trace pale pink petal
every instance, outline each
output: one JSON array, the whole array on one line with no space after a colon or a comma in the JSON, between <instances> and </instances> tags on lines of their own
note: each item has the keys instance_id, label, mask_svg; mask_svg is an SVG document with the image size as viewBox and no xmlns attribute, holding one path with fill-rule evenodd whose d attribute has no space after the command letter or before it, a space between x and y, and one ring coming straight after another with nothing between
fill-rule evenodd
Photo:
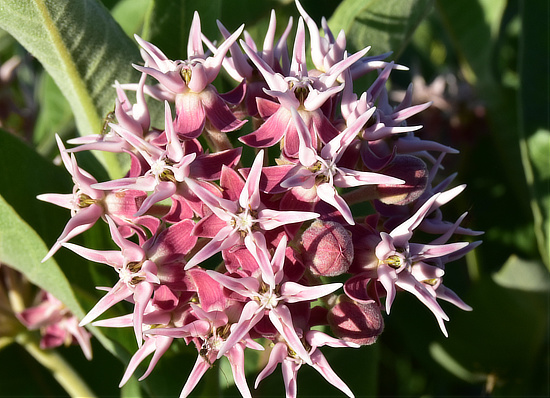
<instances>
[{"instance_id":1,"label":"pale pink petal","mask_svg":"<svg viewBox=\"0 0 550 398\"><path fill-rule=\"evenodd\" d=\"M204 128L206 119L206 114L200 95L200 94L189 92L184 94L180 94L176 96L176 111L175 128L178 134L180 134L189 139L196 138L201 134Z\"/></svg>"},{"instance_id":2,"label":"pale pink petal","mask_svg":"<svg viewBox=\"0 0 550 398\"><path fill-rule=\"evenodd\" d=\"M286 344L281 342L277 342L273 347L269 356L268 362L262 371L258 375L256 379L254 388L257 388L260 382L266 377L273 373L278 363L282 363L288 355L288 350Z\"/></svg>"},{"instance_id":3,"label":"pale pink petal","mask_svg":"<svg viewBox=\"0 0 550 398\"><path fill-rule=\"evenodd\" d=\"M314 286L306 286L293 282L286 282L281 285L280 293L285 302L292 303L303 301L312 301L332 293L344 285L341 283L333 283Z\"/></svg>"},{"instance_id":4,"label":"pale pink petal","mask_svg":"<svg viewBox=\"0 0 550 398\"><path fill-rule=\"evenodd\" d=\"M217 357L219 359L229 350L242 340L249 331L263 318L264 314L263 308L255 301L250 301L245 304L242 310L240 317L237 323L233 325L229 336L220 348Z\"/></svg>"},{"instance_id":5,"label":"pale pink petal","mask_svg":"<svg viewBox=\"0 0 550 398\"><path fill-rule=\"evenodd\" d=\"M294 327L290 311L286 305L281 305L281 304L269 311L269 318L277 330L286 341L290 348L295 352L297 356L310 365L313 363L307 351L304 347Z\"/></svg>"},{"instance_id":6,"label":"pale pink petal","mask_svg":"<svg viewBox=\"0 0 550 398\"><path fill-rule=\"evenodd\" d=\"M138 380L141 381L147 377L152 371L158 362L160 358L169 348L173 340L174 339L166 336L159 335L154 338L155 342L155 350L153 356L150 361L149 365L146 371Z\"/></svg>"},{"instance_id":7,"label":"pale pink petal","mask_svg":"<svg viewBox=\"0 0 550 398\"><path fill-rule=\"evenodd\" d=\"M83 326L92 321L114 305L119 302L131 296L133 293L123 281L119 280L111 290L99 300L96 304L79 323L79 326Z\"/></svg>"},{"instance_id":8,"label":"pale pink petal","mask_svg":"<svg viewBox=\"0 0 550 398\"><path fill-rule=\"evenodd\" d=\"M213 238L186 263L185 267L185 271L195 266L209 258L213 255L225 249L227 249L233 246L239 242L241 238L239 232L234 230L233 226L226 226L219 231L217 235Z\"/></svg>"},{"instance_id":9,"label":"pale pink petal","mask_svg":"<svg viewBox=\"0 0 550 398\"><path fill-rule=\"evenodd\" d=\"M122 268L126 262L124 257L120 251L103 251L91 249L81 246L69 243L64 243L61 245L69 249L87 260L110 265L116 268Z\"/></svg>"},{"instance_id":10,"label":"pale pink petal","mask_svg":"<svg viewBox=\"0 0 550 398\"><path fill-rule=\"evenodd\" d=\"M340 197L334 187L328 183L322 183L317 186L317 194L320 199L336 208L342 215L347 222L351 225L355 224L351 211L345 200Z\"/></svg>"},{"instance_id":11,"label":"pale pink petal","mask_svg":"<svg viewBox=\"0 0 550 398\"><path fill-rule=\"evenodd\" d=\"M237 387L243 398L250 398L252 397L248 386L246 380L244 365L244 350L242 344L235 344L226 354L232 369L233 378Z\"/></svg>"},{"instance_id":12,"label":"pale pink petal","mask_svg":"<svg viewBox=\"0 0 550 398\"><path fill-rule=\"evenodd\" d=\"M264 151L260 150L256 156L240 195L239 199L239 203L242 208L256 210L260 205L260 200L259 183L261 175L264 157Z\"/></svg>"},{"instance_id":13,"label":"pale pink petal","mask_svg":"<svg viewBox=\"0 0 550 398\"><path fill-rule=\"evenodd\" d=\"M206 361L203 357L199 355L191 372L186 382L180 395L180 398L183 398L188 396L196 386L202 377L210 367L212 365Z\"/></svg>"},{"instance_id":14,"label":"pale pink petal","mask_svg":"<svg viewBox=\"0 0 550 398\"><path fill-rule=\"evenodd\" d=\"M42 260L41 262L44 262L54 255L56 251L60 248L63 243L67 242L74 237L91 228L95 223L103 214L103 209L100 205L92 204L91 206L81 209L68 221L62 233L50 250Z\"/></svg>"}]
</instances>

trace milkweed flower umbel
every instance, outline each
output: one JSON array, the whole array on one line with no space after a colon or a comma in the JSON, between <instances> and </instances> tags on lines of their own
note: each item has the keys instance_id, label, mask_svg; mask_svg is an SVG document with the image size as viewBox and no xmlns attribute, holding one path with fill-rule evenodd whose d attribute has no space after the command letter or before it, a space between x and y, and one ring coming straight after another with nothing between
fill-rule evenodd
<instances>
[{"instance_id":1,"label":"milkweed flower umbel","mask_svg":"<svg viewBox=\"0 0 550 398\"><path fill-rule=\"evenodd\" d=\"M72 218L46 258L63 246L91 261L109 266L118 278L81 322L106 327L132 327L137 347L121 380L122 386L150 355L149 365L140 380L148 376L176 340L195 347L197 357L187 380L182 380L182 398L190 394L211 366L224 356L228 359L237 388L243 397L252 396L245 366L246 350L266 351L267 362L257 375L254 388L280 365L287 397L297 397L296 375L303 364L313 367L330 384L350 397L354 394L323 354L325 347L352 348L375 343L400 291L410 292L432 311L443 333L448 336L444 322L450 320L437 300L449 301L464 310L472 309L443 283L447 263L457 260L481 243L456 240L455 235L476 235L480 233L461 226L466 213L453 222L445 221L443 207L466 187L449 188L453 175L437 182L444 156L459 153L456 149L421 138L422 126L409 124L407 120L431 104L412 104L411 86L401 104L390 104L386 84L392 73L407 68L385 60L390 54L367 55L369 46L348 55L344 31L334 36L323 18L321 36L318 26L297 0L299 16L291 53L286 50L293 19L276 42L276 18L273 10L261 51L243 25L232 33L217 23L224 40L219 45L202 35L198 13L194 14L185 58L171 61L161 49L137 36L144 64L133 66L142 73L139 83L117 83L116 117L102 134L70 141L78 146L68 149L58 140L61 157L75 184L73 194L44 194L38 198L70 209ZM124 178L99 182L76 164L80 152L92 149L124 153L132 160ZM68 242L97 222L107 222L110 235L119 250L92 249ZM223 67L238 83L230 93L219 93L214 84ZM131 303L132 311L121 317L98 319L123 300ZM355 93L354 78L375 71L372 87L361 93ZM149 102L158 100L164 108L164 126L155 128ZM136 104L132 104L125 91L136 91ZM249 117L253 130L241 131ZM306 27L311 40L306 47ZM308 55L315 69L308 68Z\"/></svg>"}]
</instances>

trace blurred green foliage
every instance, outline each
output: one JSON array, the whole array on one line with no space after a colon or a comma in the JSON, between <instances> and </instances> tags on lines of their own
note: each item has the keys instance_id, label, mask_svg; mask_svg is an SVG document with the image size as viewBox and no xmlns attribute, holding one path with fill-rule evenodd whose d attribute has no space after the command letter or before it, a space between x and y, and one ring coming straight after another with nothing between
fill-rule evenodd
<instances>
[{"instance_id":1,"label":"blurred green foliage","mask_svg":"<svg viewBox=\"0 0 550 398\"><path fill-rule=\"evenodd\" d=\"M389 59L410 67L410 71L395 71L390 82L396 97L412 81L417 102L434 101L431 108L416 117L423 126L420 135L460 149L460 155L448 155L444 162L447 173L459 172L454 184L468 183L466 191L444 208L446 218L455 219L467 209L467 227L485 231L484 243L464 259L449 265L444 282L475 309L470 313L443 306L450 316L448 340L442 336L432 315L413 298L399 294L386 323L386 329L376 345L355 350L326 349L325 353L334 369L358 396L548 396L549 392L549 214L550 210L549 47L549 5L547 1L529 0L322 0L302 0L302 4L319 25L324 15L335 32L344 28L351 51L371 45L371 55L393 50ZM186 58L187 33L194 10L200 10L203 32L210 40L219 40L216 18L232 31L244 22L251 36L261 44L271 9L276 9L279 29L283 29L289 16L299 16L293 1L216 0L200 2L183 0L87 0L51 2L5 0L0 8L0 26L12 35L0 31L0 65L15 57L20 61L10 80L0 82L0 170L0 261L18 268L39 286L48 287L52 280L42 278L36 264L25 264L27 254L39 259L61 231L68 213L36 202L37 193L71 191L69 174L48 162L56 156L55 132L66 138L96 132L114 103L113 80L135 81L131 62L140 62L133 34L138 34L161 48L171 58ZM179 393L195 360L196 350L178 344L162 358L152 375L138 384L135 379L121 391L116 387L134 347L130 331L95 330L102 343L94 342L94 361L89 364L75 348L61 351L100 396L173 396ZM0 362L11 365L0 376L1 396L60 396L63 392L50 375L17 346L12 345L0 350ZM73 310L91 307L100 295L92 286L107 285L113 276L102 267L89 264L71 254L60 252L48 276L59 281L69 279L71 286L57 285ZM196 390L194 396L236 396L229 368L223 363L212 368ZM300 396L341 396L312 370L302 369L298 382ZM78 160L99 179L121 172L120 159L97 160L89 155ZM281 396L283 391L281 375L274 374L261 384L255 396ZM91 247L108 248L104 230L95 227L79 239ZM227 79L219 84L230 89L234 83ZM251 368L263 359L250 356ZM71 81L63 68L73 68ZM366 88L366 82L357 84L357 91ZM43 23L48 14L54 25ZM110 313L123 314L123 307Z\"/></svg>"}]
</instances>

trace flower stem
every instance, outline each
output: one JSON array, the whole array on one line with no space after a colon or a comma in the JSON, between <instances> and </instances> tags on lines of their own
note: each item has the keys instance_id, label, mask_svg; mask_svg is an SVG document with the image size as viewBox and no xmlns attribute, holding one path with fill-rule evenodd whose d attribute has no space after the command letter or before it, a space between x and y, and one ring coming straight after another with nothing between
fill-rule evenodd
<instances>
[{"instance_id":1,"label":"flower stem","mask_svg":"<svg viewBox=\"0 0 550 398\"><path fill-rule=\"evenodd\" d=\"M94 397L96 396L82 379L66 361L54 350L45 350L41 349L37 340L29 333L20 333L16 338L16 342L22 346L30 355L51 372L53 376L71 397Z\"/></svg>"}]
</instances>

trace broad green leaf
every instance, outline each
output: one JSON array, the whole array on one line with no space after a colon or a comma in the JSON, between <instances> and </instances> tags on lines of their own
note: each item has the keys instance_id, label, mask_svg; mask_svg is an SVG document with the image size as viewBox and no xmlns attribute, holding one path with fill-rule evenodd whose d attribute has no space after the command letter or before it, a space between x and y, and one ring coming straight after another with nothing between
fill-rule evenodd
<instances>
[{"instance_id":1,"label":"broad green leaf","mask_svg":"<svg viewBox=\"0 0 550 398\"><path fill-rule=\"evenodd\" d=\"M497 273L493 274L493 280L500 286L512 289L535 292L550 292L550 276L542 263L535 261L530 261L522 259L516 256L511 256Z\"/></svg>"},{"instance_id":2,"label":"broad green leaf","mask_svg":"<svg viewBox=\"0 0 550 398\"><path fill-rule=\"evenodd\" d=\"M519 96L519 126L523 165L531 197L531 203L535 224L535 229L540 253L547 266L550 268L550 192L549 188L550 174L550 115L548 107L549 79L548 71L550 67L547 50L549 43L549 29L548 20L549 6L548 2L520 1L520 8L523 22L520 43L520 50L519 71L520 75Z\"/></svg>"},{"instance_id":3,"label":"broad green leaf","mask_svg":"<svg viewBox=\"0 0 550 398\"><path fill-rule=\"evenodd\" d=\"M64 303L77 317L82 318L84 313L75 297L70 284L53 258L41 264L41 260L48 250L45 244L31 227L23 221L11 206L0 195L0 261L24 274L30 282L49 292Z\"/></svg>"},{"instance_id":4,"label":"broad green leaf","mask_svg":"<svg viewBox=\"0 0 550 398\"><path fill-rule=\"evenodd\" d=\"M133 39L133 34L138 32L142 29L146 14L151 4L152 0L123 0L118 2L111 12L111 13L115 20L119 23L121 27L128 36Z\"/></svg>"},{"instance_id":5,"label":"broad green leaf","mask_svg":"<svg viewBox=\"0 0 550 398\"><path fill-rule=\"evenodd\" d=\"M345 31L348 49L356 51L371 45L370 55L375 55L393 51L393 59L397 58L410 40L415 29L430 11L433 4L433 0L343 0L328 21L334 36L342 29Z\"/></svg>"},{"instance_id":6,"label":"broad green leaf","mask_svg":"<svg viewBox=\"0 0 550 398\"><path fill-rule=\"evenodd\" d=\"M41 107L36 121L33 138L33 142L40 154L47 156L58 152L56 142L54 137L56 133L63 138L68 136L74 131L75 127L74 117L69 104L49 74L43 72L38 83L38 96Z\"/></svg>"},{"instance_id":7,"label":"broad green leaf","mask_svg":"<svg viewBox=\"0 0 550 398\"><path fill-rule=\"evenodd\" d=\"M39 60L46 70L53 78L71 105L80 134L85 135L101 132L104 116L115 107L115 92L112 86L115 80L123 82L136 82L138 77L137 72L131 67L131 63L140 61L139 53L135 44L128 38L103 5L96 0L63 0L57 1L35 0L3 0L0 9L0 27L8 32ZM110 175L120 176L125 173L120 159L110 154L102 156Z\"/></svg>"},{"instance_id":8,"label":"broad green leaf","mask_svg":"<svg viewBox=\"0 0 550 398\"><path fill-rule=\"evenodd\" d=\"M454 1L436 0L437 8L447 28L459 51L459 55L463 58L462 71L470 83L475 84L489 85L494 83L491 72L494 43L496 39L501 20L506 4L506 0L472 0Z\"/></svg>"}]
</instances>

